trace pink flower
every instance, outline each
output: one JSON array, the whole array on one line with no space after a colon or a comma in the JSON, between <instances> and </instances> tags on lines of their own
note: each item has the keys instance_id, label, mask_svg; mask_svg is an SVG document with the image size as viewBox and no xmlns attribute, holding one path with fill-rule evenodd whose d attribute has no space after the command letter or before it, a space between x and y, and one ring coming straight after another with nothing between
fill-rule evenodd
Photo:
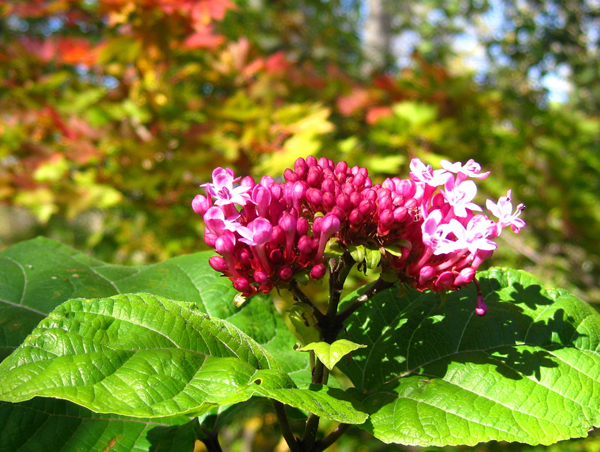
<instances>
[{"instance_id":1,"label":"pink flower","mask_svg":"<svg viewBox=\"0 0 600 452\"><path fill-rule=\"evenodd\" d=\"M267 219L258 217L247 226L239 226L236 231L241 236L240 241L251 246L256 246L263 245L271 240L271 236L273 231L273 227Z\"/></svg>"},{"instance_id":2,"label":"pink flower","mask_svg":"<svg viewBox=\"0 0 600 452\"><path fill-rule=\"evenodd\" d=\"M467 250L474 255L479 250L493 250L497 248L497 244L488 239L495 227L494 223L482 215L477 215L470 220L466 228L458 220L454 219L450 220L449 224L444 225L440 228L443 232L443 239L439 241L435 254L444 254L458 252ZM448 239L449 236L454 236L455 240Z\"/></svg>"},{"instance_id":3,"label":"pink flower","mask_svg":"<svg viewBox=\"0 0 600 452\"><path fill-rule=\"evenodd\" d=\"M208 209L203 218L208 228L212 232L220 236L224 231L235 231L239 226L237 219L240 215L225 218L225 214L221 208L214 206Z\"/></svg>"},{"instance_id":4,"label":"pink flower","mask_svg":"<svg viewBox=\"0 0 600 452\"><path fill-rule=\"evenodd\" d=\"M519 216L525 208L525 204L519 204L514 214L511 199L512 191L508 190L506 197L500 197L498 203L495 203L490 200L487 200L486 205L487 209L495 216L499 219L498 226L498 230L497 234L499 235L504 227L510 226L514 233L518 233L526 224L522 219L518 218Z\"/></svg>"},{"instance_id":5,"label":"pink flower","mask_svg":"<svg viewBox=\"0 0 600 452\"><path fill-rule=\"evenodd\" d=\"M426 165L419 159L416 158L411 160L410 167L411 170L410 175L413 181L429 185L433 187L444 185L449 176L446 171L442 169L436 170L432 170L431 165Z\"/></svg>"},{"instance_id":6,"label":"pink flower","mask_svg":"<svg viewBox=\"0 0 600 452\"><path fill-rule=\"evenodd\" d=\"M466 181L457 184L454 178L450 177L445 184L445 189L442 193L447 202L452 206L455 215L459 217L467 217L467 209L474 211L482 211L481 207L476 204L471 202L474 199L477 192L477 185L472 181Z\"/></svg>"},{"instance_id":7,"label":"pink flower","mask_svg":"<svg viewBox=\"0 0 600 452\"><path fill-rule=\"evenodd\" d=\"M215 205L222 206L236 204L244 206L251 200L249 193L253 188L247 184L236 187L232 185L241 178L234 178L234 171L228 168L226 169L218 167L212 172L213 183L202 184L201 187L205 187L207 192L215 199Z\"/></svg>"},{"instance_id":8,"label":"pink flower","mask_svg":"<svg viewBox=\"0 0 600 452\"><path fill-rule=\"evenodd\" d=\"M468 177L480 179L486 178L490 173L489 171L484 173L480 173L481 169L480 165L472 159L471 159L463 166L461 162L452 163L446 160L442 160L440 163L445 170L459 175L460 179L464 180Z\"/></svg>"}]
</instances>

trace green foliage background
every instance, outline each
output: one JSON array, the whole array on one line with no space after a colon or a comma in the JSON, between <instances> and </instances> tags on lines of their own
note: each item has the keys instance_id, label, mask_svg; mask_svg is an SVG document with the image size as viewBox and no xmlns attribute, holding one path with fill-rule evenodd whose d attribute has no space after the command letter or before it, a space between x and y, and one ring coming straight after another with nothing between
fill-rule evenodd
<instances>
[{"instance_id":1,"label":"green foliage background","mask_svg":"<svg viewBox=\"0 0 600 452\"><path fill-rule=\"evenodd\" d=\"M419 10L414 2L399 2L391 12L395 33L411 31L419 37L407 63L362 70L367 59L360 37L365 18L361 1L228 2L223 0L199 0L200 9L194 13L183 0L170 9L163 2L43 0L36 2L0 1L0 249L39 234L55 238L108 262L144 265L204 249L201 220L190 209L190 202L216 166L229 166L241 175L281 174L297 158L313 154L368 167L374 180L396 175L407 177L410 158L417 157L436 166L441 159L465 161L472 157L493 174L481 184L479 203L502 196L512 187L514 203L525 202L528 227L518 236L504 234L491 264L529 270L549 285L566 288L592 304L600 303L598 280L600 273L600 129L597 57L586 29L599 11L589 2L520 2L518 9L509 2L424 2ZM484 76L463 65L451 44L467 26L475 27L499 3L505 23L514 23L498 35L479 34L480 42L492 59ZM527 74L555 71L560 63L571 68L572 95L567 103L549 103L547 92ZM359 448L362 440L351 437L340 447ZM425 19L434 11L438 19L434 26ZM591 437L588 450L597 450L599 443ZM265 420L262 433L273 427Z\"/></svg>"}]
</instances>

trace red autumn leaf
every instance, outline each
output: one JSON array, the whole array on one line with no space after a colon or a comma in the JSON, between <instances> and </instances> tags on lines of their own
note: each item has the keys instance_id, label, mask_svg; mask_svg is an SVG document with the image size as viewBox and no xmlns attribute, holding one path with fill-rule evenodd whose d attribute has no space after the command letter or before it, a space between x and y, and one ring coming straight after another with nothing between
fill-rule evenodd
<instances>
[{"instance_id":1,"label":"red autumn leaf","mask_svg":"<svg viewBox=\"0 0 600 452\"><path fill-rule=\"evenodd\" d=\"M200 48L206 48L210 49L215 48L222 44L225 40L224 36L219 35L215 35L211 34L211 30L207 27L206 31L194 33L186 38L183 44L185 48L191 49Z\"/></svg>"},{"instance_id":2,"label":"red autumn leaf","mask_svg":"<svg viewBox=\"0 0 600 452\"><path fill-rule=\"evenodd\" d=\"M358 110L364 108L372 102L372 97L370 93L367 89L359 87L355 87L349 95L345 96L340 96L337 101L337 106L339 110L343 115L347 116L351 115Z\"/></svg>"},{"instance_id":3,"label":"red autumn leaf","mask_svg":"<svg viewBox=\"0 0 600 452\"><path fill-rule=\"evenodd\" d=\"M366 116L366 120L367 124L372 125L378 122L382 118L390 116L393 114L392 108L387 106L376 107L370 108L367 112Z\"/></svg>"}]
</instances>

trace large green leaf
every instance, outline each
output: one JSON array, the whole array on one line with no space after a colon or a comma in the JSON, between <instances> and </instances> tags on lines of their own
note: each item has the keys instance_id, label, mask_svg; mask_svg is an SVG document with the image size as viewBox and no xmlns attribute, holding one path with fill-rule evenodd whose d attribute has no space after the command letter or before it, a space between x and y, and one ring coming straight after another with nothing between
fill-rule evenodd
<instances>
[{"instance_id":1,"label":"large green leaf","mask_svg":"<svg viewBox=\"0 0 600 452\"><path fill-rule=\"evenodd\" d=\"M251 338L228 322L202 313L194 303L178 302L150 294L128 294L98 299L73 299L62 304L43 320L21 346L0 365L0 401L21 402L37 396L54 397L69 400L100 413L115 413L128 416L150 417L205 413L215 406L243 402L256 393L327 418L347 423L363 423L366 417L359 404L348 398L343 391L327 388L297 388L292 379L282 370L273 357Z\"/></svg>"},{"instance_id":2,"label":"large green leaf","mask_svg":"<svg viewBox=\"0 0 600 452\"><path fill-rule=\"evenodd\" d=\"M179 302L148 294L130 294L98 299L76 299L65 302L44 319L19 348L0 365L0 401L21 402L36 396L56 397L73 401L96 412L148 417L173 415L205 411L213 406L246 400L253 394L245 390L256 381L277 388L293 387L294 383L279 367L271 356L249 337L223 320L212 318L199 311L196 304Z\"/></svg>"},{"instance_id":3,"label":"large green leaf","mask_svg":"<svg viewBox=\"0 0 600 452\"><path fill-rule=\"evenodd\" d=\"M349 365L343 359L339 365L353 381L370 415L370 419L362 426L383 441L414 445L437 446L461 444L472 445L482 441L496 440L517 441L532 444L549 444L563 439L586 436L588 429L600 425L600 317L589 305L561 290L545 290L533 276L521 271L496 269L478 275L489 311L483 318L474 314L476 293L473 288L450 294L442 307L439 295L412 291L401 297L395 288L379 294L354 315L348 328L351 341L369 345L367 349L354 351Z\"/></svg>"},{"instance_id":4,"label":"large green leaf","mask_svg":"<svg viewBox=\"0 0 600 452\"><path fill-rule=\"evenodd\" d=\"M158 452L193 452L196 437L193 422L183 416L167 418L143 419L121 417L116 415L98 414L87 409L64 400L37 398L18 404L13 404L0 402L0 419L6 419L0 432L0 452L31 452L46 451L77 452L81 451L142 452L151 450Z\"/></svg>"},{"instance_id":5,"label":"large green leaf","mask_svg":"<svg viewBox=\"0 0 600 452\"><path fill-rule=\"evenodd\" d=\"M307 360L292 350L296 340L284 324L268 296L256 296L240 309L233 306L233 299L236 293L229 280L220 276L208 265L209 251L177 257L155 265L133 267L107 264L55 241L43 238L39 238L20 243L0 252L0 361L11 353L46 315L61 303L69 299L83 297L88 298L107 297L118 294L145 292L163 296L171 299L196 303L200 310L214 317L226 319L264 346L281 364L283 368L300 384L310 382L310 374Z\"/></svg>"}]
</instances>

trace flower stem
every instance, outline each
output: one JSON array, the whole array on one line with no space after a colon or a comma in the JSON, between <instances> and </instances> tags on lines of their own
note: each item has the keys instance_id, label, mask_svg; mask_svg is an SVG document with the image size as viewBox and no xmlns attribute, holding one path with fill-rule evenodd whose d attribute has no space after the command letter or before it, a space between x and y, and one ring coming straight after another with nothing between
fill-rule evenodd
<instances>
[{"instance_id":1,"label":"flower stem","mask_svg":"<svg viewBox=\"0 0 600 452\"><path fill-rule=\"evenodd\" d=\"M317 442L315 452L320 452L325 450L335 443L349 428L351 424L339 424L336 429L332 432L325 438L322 440Z\"/></svg>"},{"instance_id":2,"label":"flower stem","mask_svg":"<svg viewBox=\"0 0 600 452\"><path fill-rule=\"evenodd\" d=\"M290 449L290 451L295 452L303 452L297 439L293 433L290 427L286 412L285 411L285 406L280 402L276 400L271 399L273 405L276 413L281 430L283 436Z\"/></svg>"}]
</instances>

